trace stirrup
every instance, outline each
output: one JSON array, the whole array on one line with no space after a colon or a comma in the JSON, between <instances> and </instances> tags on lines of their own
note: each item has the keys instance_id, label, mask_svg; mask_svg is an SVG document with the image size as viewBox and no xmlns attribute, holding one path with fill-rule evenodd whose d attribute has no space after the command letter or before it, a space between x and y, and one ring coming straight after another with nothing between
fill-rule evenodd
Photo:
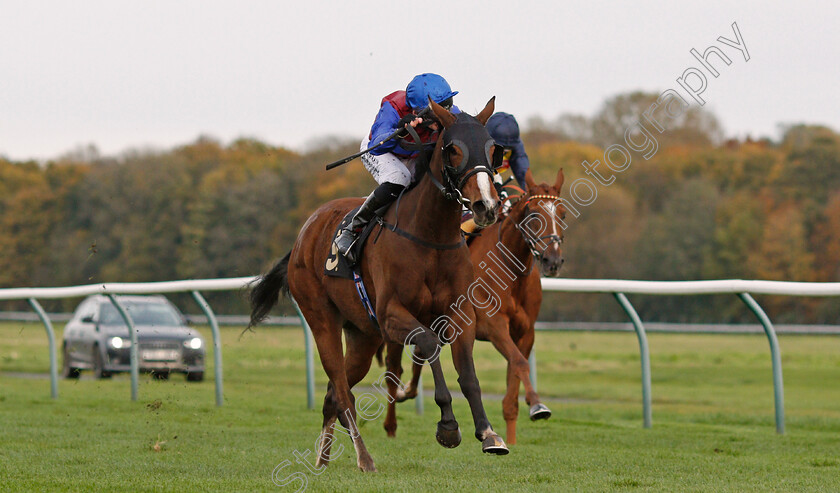
<instances>
[{"instance_id":1,"label":"stirrup","mask_svg":"<svg viewBox=\"0 0 840 493\"><path fill-rule=\"evenodd\" d=\"M359 234L349 229L343 229L334 242L339 253L353 263L355 260L350 253L359 237ZM347 243L344 240L346 236L350 236L352 240Z\"/></svg>"}]
</instances>

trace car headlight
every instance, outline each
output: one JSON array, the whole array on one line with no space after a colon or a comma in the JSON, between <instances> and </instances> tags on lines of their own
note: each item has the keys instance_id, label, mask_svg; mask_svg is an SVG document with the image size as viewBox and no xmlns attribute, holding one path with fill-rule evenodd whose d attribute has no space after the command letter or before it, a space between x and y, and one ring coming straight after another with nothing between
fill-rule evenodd
<instances>
[{"instance_id":1,"label":"car headlight","mask_svg":"<svg viewBox=\"0 0 840 493\"><path fill-rule=\"evenodd\" d=\"M203 344L202 339L197 337L193 337L195 338L185 340L184 343L183 343L185 347L196 350L201 348Z\"/></svg>"},{"instance_id":2,"label":"car headlight","mask_svg":"<svg viewBox=\"0 0 840 493\"><path fill-rule=\"evenodd\" d=\"M130 339L126 339L121 337L110 337L108 341L109 346L115 349L127 348L131 346L131 342Z\"/></svg>"}]
</instances>

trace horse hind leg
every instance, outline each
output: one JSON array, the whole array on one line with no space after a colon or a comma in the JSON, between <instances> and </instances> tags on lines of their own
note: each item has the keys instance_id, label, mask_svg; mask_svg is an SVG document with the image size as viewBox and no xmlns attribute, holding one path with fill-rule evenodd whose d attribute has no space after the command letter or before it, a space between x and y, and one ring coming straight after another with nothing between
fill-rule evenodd
<instances>
[{"instance_id":1,"label":"horse hind leg","mask_svg":"<svg viewBox=\"0 0 840 493\"><path fill-rule=\"evenodd\" d=\"M316 468L329 465L330 460L331 446L333 441L332 436L333 427L337 417L337 406L334 396L334 386L329 382L322 410L324 416L321 435L319 436L316 461Z\"/></svg>"},{"instance_id":2,"label":"horse hind leg","mask_svg":"<svg viewBox=\"0 0 840 493\"><path fill-rule=\"evenodd\" d=\"M506 440L509 445L516 445L516 426L519 410L519 404L518 400L519 396L520 379L515 373L511 364L508 361L507 370L507 388L506 393L502 401L503 414L506 424Z\"/></svg>"},{"instance_id":3,"label":"horse hind leg","mask_svg":"<svg viewBox=\"0 0 840 493\"><path fill-rule=\"evenodd\" d=\"M364 334L354 325L348 323L345 327L345 338L347 345L344 364L348 382L348 384L351 389L357 384L366 376L370 369L374 355L383 342L377 337L371 337Z\"/></svg>"},{"instance_id":4,"label":"horse hind leg","mask_svg":"<svg viewBox=\"0 0 840 493\"><path fill-rule=\"evenodd\" d=\"M387 369L395 379L388 378L387 382L389 399L388 410L385 421L383 425L386 432L389 437L395 437L397 428L396 409L396 403L403 402L418 396L419 382L423 366L414 360L422 360L419 347L415 347L413 359L411 357L412 365L412 379L408 385L404 387L400 379L403 372L401 363L404 346L394 343L388 343Z\"/></svg>"},{"instance_id":5,"label":"horse hind leg","mask_svg":"<svg viewBox=\"0 0 840 493\"><path fill-rule=\"evenodd\" d=\"M347 349L345 355L345 369L349 387L353 387L365 377L369 371L374 356L383 341L377 337L366 336L355 326L348 323L345 327L345 339L347 343ZM364 420L375 420L382 414L382 403L376 403L377 396L369 393L361 395L365 400L365 405L357 410ZM374 387L380 389L380 385L375 382ZM390 393L387 401L391 402L392 398ZM389 391L392 384L388 378ZM386 416L386 430L388 429ZM391 355L389 349L388 358Z\"/></svg>"},{"instance_id":6,"label":"horse hind leg","mask_svg":"<svg viewBox=\"0 0 840 493\"><path fill-rule=\"evenodd\" d=\"M508 440L511 444L515 443L515 431L518 414L518 399L520 382L525 387L526 395L526 401L530 407L529 416L532 421L547 419L551 416L551 411L540 399L530 380L530 368L524 353L529 354L533 344L533 332L531 333L530 344L527 335L523 337L516 343L511 339L509 330L505 326L506 330L494 331L491 337L491 341L497 349L508 361L508 386L507 393L503 401L503 411L507 425L508 435Z\"/></svg>"},{"instance_id":7,"label":"horse hind leg","mask_svg":"<svg viewBox=\"0 0 840 493\"><path fill-rule=\"evenodd\" d=\"M397 428L396 409L396 402L399 402L399 395L405 395L403 389L398 386L397 382L402 376L402 371L401 362L403 350L403 346L395 343L387 343L387 353L385 361L386 365L386 370L396 377L397 381L390 378L386 378L388 394L388 400L387 413L383 425L388 437L395 437Z\"/></svg>"},{"instance_id":8,"label":"horse hind leg","mask_svg":"<svg viewBox=\"0 0 840 493\"><path fill-rule=\"evenodd\" d=\"M325 412L324 427L319 443L319 457L315 459L324 461L324 451L328 452L336 431L349 434L352 439L354 447L356 451L358 467L364 472L376 472L373 460L365 446L356 423L356 415L354 403L347 377L342 349L340 325L323 320L326 312L306 310L304 315L313 315L310 324L322 364L332 386L335 404L335 413L339 422L346 430L335 429L332 412ZM325 397L325 409L328 403Z\"/></svg>"},{"instance_id":9,"label":"horse hind leg","mask_svg":"<svg viewBox=\"0 0 840 493\"><path fill-rule=\"evenodd\" d=\"M416 361L421 359L419 347L414 349L415 358L412 358L412 378L405 390L401 389L398 389L395 397L397 402L403 402L406 400L413 399L418 396L419 382L422 372L423 365L416 362Z\"/></svg>"}]
</instances>

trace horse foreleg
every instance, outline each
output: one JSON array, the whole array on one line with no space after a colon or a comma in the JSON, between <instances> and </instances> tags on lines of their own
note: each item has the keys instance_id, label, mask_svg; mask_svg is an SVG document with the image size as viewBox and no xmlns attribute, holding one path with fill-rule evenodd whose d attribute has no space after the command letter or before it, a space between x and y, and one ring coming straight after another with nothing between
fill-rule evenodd
<instances>
[{"instance_id":1,"label":"horse foreleg","mask_svg":"<svg viewBox=\"0 0 840 493\"><path fill-rule=\"evenodd\" d=\"M453 341L451 348L454 366L459 376L458 381L462 391L470 406L476 430L475 435L478 440L482 442L482 452L503 455L510 452L501 437L493 430L483 406L480 387L475 370L472 353L474 340L474 336L464 332Z\"/></svg>"},{"instance_id":2,"label":"horse foreleg","mask_svg":"<svg viewBox=\"0 0 840 493\"><path fill-rule=\"evenodd\" d=\"M400 305L389 307L389 313L383 325L391 338L403 344L414 344L419 350L419 358L413 354L412 359L419 364L428 361L432 370L435 386L435 401L441 411L441 419L437 424L436 439L443 447L451 448L457 447L461 441L461 434L451 406L452 399L446 383L439 359L441 348L440 342L434 332L421 324L406 310Z\"/></svg>"},{"instance_id":3,"label":"horse foreleg","mask_svg":"<svg viewBox=\"0 0 840 493\"><path fill-rule=\"evenodd\" d=\"M451 404L452 400L451 395L446 385L442 369L439 358L432 358L433 352L429 352L423 351L423 356L430 358L430 364L434 379L435 387L435 401L441 410L441 420L437 423L436 439L443 446L449 448L457 447L461 441L461 433L453 412Z\"/></svg>"}]
</instances>

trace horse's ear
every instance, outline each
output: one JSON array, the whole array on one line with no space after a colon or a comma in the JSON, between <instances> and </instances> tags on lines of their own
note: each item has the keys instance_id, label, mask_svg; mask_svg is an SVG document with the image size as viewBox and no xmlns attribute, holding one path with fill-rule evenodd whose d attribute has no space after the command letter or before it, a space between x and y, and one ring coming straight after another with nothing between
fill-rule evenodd
<instances>
[{"instance_id":1,"label":"horse's ear","mask_svg":"<svg viewBox=\"0 0 840 493\"><path fill-rule=\"evenodd\" d=\"M559 193L562 189L562 185L564 184L564 175L563 170L561 167L558 172L556 180L555 187L558 191Z\"/></svg>"},{"instance_id":2,"label":"horse's ear","mask_svg":"<svg viewBox=\"0 0 840 493\"><path fill-rule=\"evenodd\" d=\"M531 173L530 169L528 169L527 171L526 169L525 179L525 183L528 189L528 193L533 193L536 189L537 185Z\"/></svg>"},{"instance_id":3,"label":"horse's ear","mask_svg":"<svg viewBox=\"0 0 840 493\"><path fill-rule=\"evenodd\" d=\"M495 103L494 105L495 97L494 95L488 102L485 107L476 117L482 125L486 125L486 123L490 117L494 113Z\"/></svg>"},{"instance_id":4,"label":"horse's ear","mask_svg":"<svg viewBox=\"0 0 840 493\"><path fill-rule=\"evenodd\" d=\"M448 128L450 126L455 122L456 118L452 113L435 102L429 96L429 103L433 113L443 126L444 128Z\"/></svg>"}]
</instances>

